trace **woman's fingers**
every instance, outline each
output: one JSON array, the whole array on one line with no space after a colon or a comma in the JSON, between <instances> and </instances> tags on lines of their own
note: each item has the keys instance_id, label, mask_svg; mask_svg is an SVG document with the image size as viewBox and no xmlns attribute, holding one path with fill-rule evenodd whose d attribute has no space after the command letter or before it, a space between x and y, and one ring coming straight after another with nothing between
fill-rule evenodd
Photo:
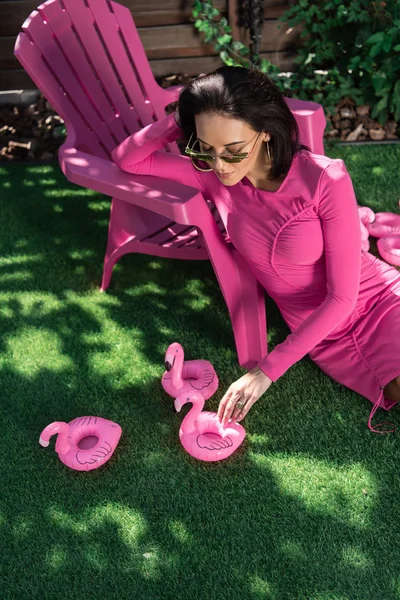
<instances>
[{"instance_id":1,"label":"woman's fingers","mask_svg":"<svg viewBox=\"0 0 400 600\"><path fill-rule=\"evenodd\" d=\"M236 403L240 397L241 391L237 389L231 389L224 402L224 397L221 403L223 406L220 418L220 420L223 425L230 419L236 405Z\"/></svg>"},{"instance_id":2,"label":"woman's fingers","mask_svg":"<svg viewBox=\"0 0 400 600\"><path fill-rule=\"evenodd\" d=\"M255 402L255 400L248 400L243 408L238 415L235 420L238 422L240 422L247 414Z\"/></svg>"},{"instance_id":3,"label":"woman's fingers","mask_svg":"<svg viewBox=\"0 0 400 600\"><path fill-rule=\"evenodd\" d=\"M222 420L223 414L224 416L225 407L232 393L231 387L230 389L229 387L227 391L224 395L219 404L218 410L217 412L217 416L219 420Z\"/></svg>"},{"instance_id":4,"label":"woman's fingers","mask_svg":"<svg viewBox=\"0 0 400 600\"><path fill-rule=\"evenodd\" d=\"M242 406L238 406L238 404L242 404L244 405L247 403L246 398L244 395L242 395L237 402L234 408L234 410L232 416L232 420L235 421L237 420L238 415L242 412L243 408Z\"/></svg>"}]
</instances>

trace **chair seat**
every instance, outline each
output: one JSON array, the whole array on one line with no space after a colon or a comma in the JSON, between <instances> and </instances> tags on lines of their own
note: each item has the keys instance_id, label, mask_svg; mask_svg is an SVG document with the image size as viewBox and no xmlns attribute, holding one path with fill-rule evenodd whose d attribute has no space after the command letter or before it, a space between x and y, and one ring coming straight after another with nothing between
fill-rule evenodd
<instances>
[{"instance_id":1,"label":"chair seat","mask_svg":"<svg viewBox=\"0 0 400 600\"><path fill-rule=\"evenodd\" d=\"M154 244L167 249L178 248L187 250L191 249L201 251L195 258L207 260L209 256L204 244L203 240L196 227L181 225L172 221L165 224L161 227L157 227L147 231L145 235L136 236L135 241L142 243ZM229 240L221 219L215 206L212 202L208 201L207 203L222 234L225 240Z\"/></svg>"}]
</instances>

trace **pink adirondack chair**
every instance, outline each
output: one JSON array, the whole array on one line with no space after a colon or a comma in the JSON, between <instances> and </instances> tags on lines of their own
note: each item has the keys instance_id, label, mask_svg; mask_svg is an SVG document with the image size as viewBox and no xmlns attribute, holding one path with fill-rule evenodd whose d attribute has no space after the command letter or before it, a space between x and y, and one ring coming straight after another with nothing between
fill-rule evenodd
<instances>
[{"instance_id":1,"label":"pink adirondack chair","mask_svg":"<svg viewBox=\"0 0 400 600\"><path fill-rule=\"evenodd\" d=\"M111 151L127 136L164 116L166 106L177 99L182 86L163 89L156 83L129 10L111 0L49 0L38 7L23 24L15 46L15 55L38 87L65 122L69 136L59 151L60 166L69 181L112 197L108 239L101 290L105 290L109 284L113 266L127 252L137 252L163 257L197 260L210 259L229 311L240 365L251 369L267 352L267 343L264 293L240 256L225 241L225 233L213 206L209 206L198 190L156 177L131 175L120 171L110 159ZM324 112L319 104L286 99L299 125L301 140L317 153L323 153ZM176 143L169 145L166 151L180 154Z\"/></svg>"}]
</instances>

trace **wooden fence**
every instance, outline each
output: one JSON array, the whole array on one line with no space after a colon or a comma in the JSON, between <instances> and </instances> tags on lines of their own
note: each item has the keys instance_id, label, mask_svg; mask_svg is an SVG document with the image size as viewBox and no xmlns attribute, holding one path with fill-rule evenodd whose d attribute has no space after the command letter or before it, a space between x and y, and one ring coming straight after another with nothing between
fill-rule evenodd
<instances>
[{"instance_id":1,"label":"wooden fence","mask_svg":"<svg viewBox=\"0 0 400 600\"><path fill-rule=\"evenodd\" d=\"M131 10L153 72L157 76L183 72L194 74L211 71L222 64L212 45L204 45L203 35L197 32L190 21L192 0L120 0L120 2ZM0 90L23 89L31 89L36 87L13 55L14 44L22 23L39 4L41 0L0 0ZM285 70L291 70L296 50L300 44L299 28L290 29L276 20L290 6L290 0L264 0L264 22L261 49L261 54ZM228 20L233 29L234 37L243 41L245 32L237 26L237 0L214 0L214 4Z\"/></svg>"}]
</instances>

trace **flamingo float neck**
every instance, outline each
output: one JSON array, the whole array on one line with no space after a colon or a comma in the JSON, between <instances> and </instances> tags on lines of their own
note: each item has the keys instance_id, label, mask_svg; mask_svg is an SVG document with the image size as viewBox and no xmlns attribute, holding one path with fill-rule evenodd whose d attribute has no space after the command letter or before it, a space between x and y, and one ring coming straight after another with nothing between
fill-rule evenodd
<instances>
[{"instance_id":1,"label":"flamingo float neck","mask_svg":"<svg viewBox=\"0 0 400 600\"><path fill-rule=\"evenodd\" d=\"M49 441L52 436L58 434L56 442L55 451L59 454L66 454L70 448L70 444L68 440L69 426L66 422L53 422L46 427L43 431L40 438L39 442L43 447L47 447L49 445Z\"/></svg>"},{"instance_id":2,"label":"flamingo float neck","mask_svg":"<svg viewBox=\"0 0 400 600\"><path fill-rule=\"evenodd\" d=\"M196 429L196 421L203 409L205 402L204 397L200 394L195 394L190 397L189 401L192 403L192 407L183 420L181 424L181 433L188 434L192 432ZM175 401L175 407L178 412L181 410L182 404L179 396ZM183 395L182 397L187 403L186 395Z\"/></svg>"},{"instance_id":3,"label":"flamingo float neck","mask_svg":"<svg viewBox=\"0 0 400 600\"><path fill-rule=\"evenodd\" d=\"M176 390L180 390L184 384L184 379L183 381L182 376L184 361L184 352L182 346L176 343L171 345L171 356L167 355L166 359L171 366L171 377L173 386Z\"/></svg>"}]
</instances>

